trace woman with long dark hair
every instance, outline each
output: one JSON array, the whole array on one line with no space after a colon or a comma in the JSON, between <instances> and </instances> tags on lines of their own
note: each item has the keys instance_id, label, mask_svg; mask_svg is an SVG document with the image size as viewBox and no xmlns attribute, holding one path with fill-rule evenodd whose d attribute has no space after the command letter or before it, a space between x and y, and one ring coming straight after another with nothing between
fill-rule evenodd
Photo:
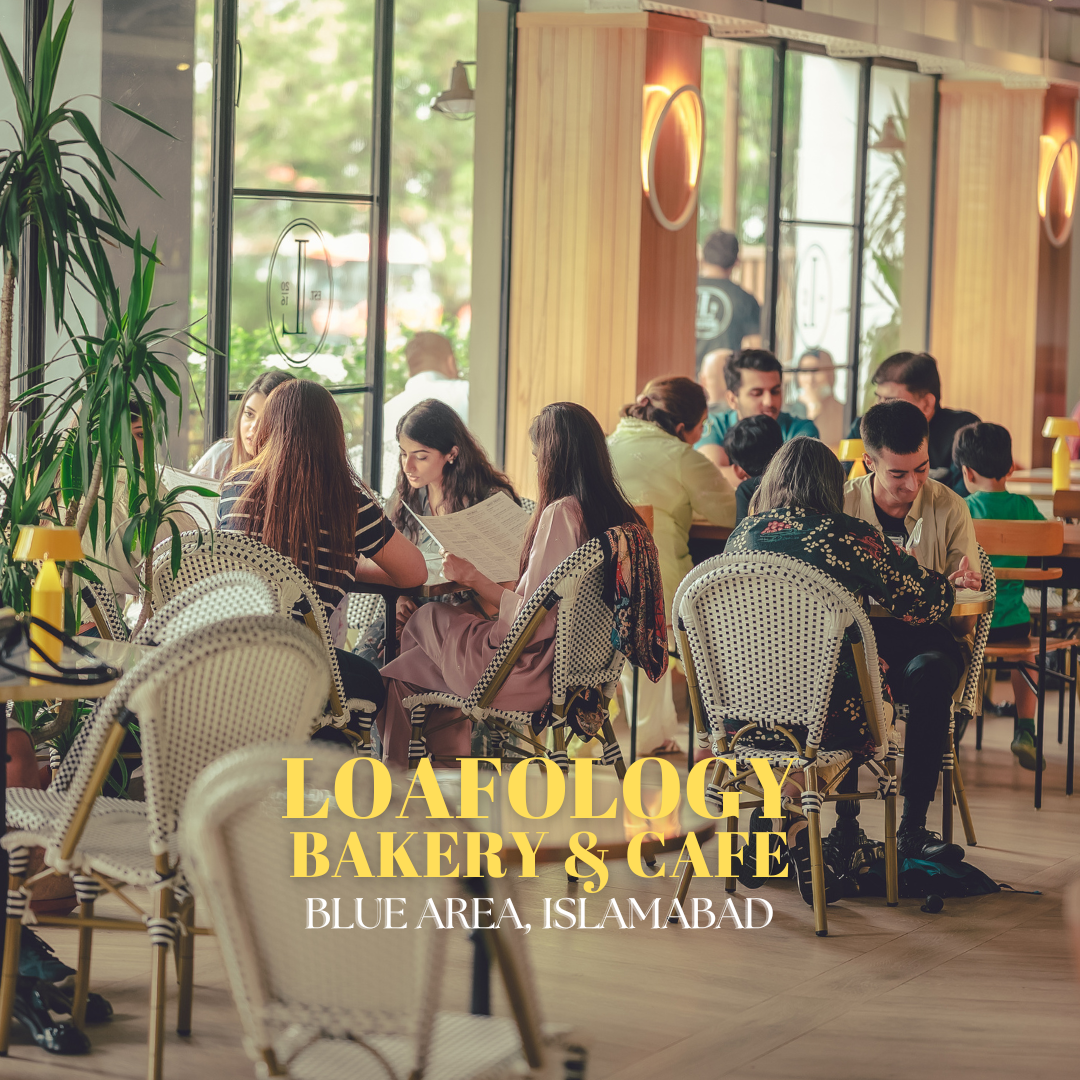
<instances>
[{"instance_id":1,"label":"woman with long dark hair","mask_svg":"<svg viewBox=\"0 0 1080 1080\"><path fill-rule=\"evenodd\" d=\"M416 516L435 516L455 513L503 491L516 502L520 502L508 478L492 466L483 449L455 410L437 399L427 399L410 408L397 423L395 434L400 450L401 467L388 515L396 528L428 557L438 558L440 547L416 520ZM384 617L379 617L370 626L357 648L356 653L381 666L386 630ZM423 601L403 596L397 603L397 630L403 625ZM479 611L468 592L433 597L431 602L472 605L472 610Z\"/></svg>"},{"instance_id":2,"label":"woman with long dark hair","mask_svg":"<svg viewBox=\"0 0 1080 1080\"><path fill-rule=\"evenodd\" d=\"M218 440L205 452L192 469L192 474L209 479L220 480L231 471L250 461L255 455L255 436L268 396L283 383L296 378L292 373L282 370L271 370L260 373L245 392L237 411L234 435Z\"/></svg>"},{"instance_id":3,"label":"woman with long dark hair","mask_svg":"<svg viewBox=\"0 0 1080 1080\"><path fill-rule=\"evenodd\" d=\"M475 592L499 614L495 621L444 604L421 607L404 626L400 655L382 670L387 684L387 704L377 720L387 762L406 768L412 723L401 699L422 690L447 692L467 697L505 637L522 606L552 570L582 544L616 526L642 522L615 480L602 429L590 412L580 405L565 402L547 405L535 419L530 430L538 471L538 503L523 540L519 581L513 590L488 579L467 561L449 553L444 556L444 574ZM526 711L538 710L550 700L556 616L549 612L495 701L497 708ZM472 721L465 719L444 727L436 712L428 745L434 757L452 758L469 754Z\"/></svg>"},{"instance_id":4,"label":"woman with long dark hair","mask_svg":"<svg viewBox=\"0 0 1080 1080\"><path fill-rule=\"evenodd\" d=\"M218 510L219 528L244 532L290 558L314 584L329 618L356 580L402 587L413 587L426 581L427 572L422 553L396 530L348 462L341 412L327 389L309 380L291 380L269 395L255 438L255 457L224 479ZM336 650L346 696L382 702L382 685L376 668L358 656Z\"/></svg>"},{"instance_id":5,"label":"woman with long dark hair","mask_svg":"<svg viewBox=\"0 0 1080 1080\"><path fill-rule=\"evenodd\" d=\"M416 522L414 514L422 516L455 513L502 491L515 501L520 502L508 478L491 464L484 451L456 411L437 399L427 399L414 406L399 421L395 432L400 451L401 468L389 513L395 527L422 548L433 543Z\"/></svg>"}]
</instances>

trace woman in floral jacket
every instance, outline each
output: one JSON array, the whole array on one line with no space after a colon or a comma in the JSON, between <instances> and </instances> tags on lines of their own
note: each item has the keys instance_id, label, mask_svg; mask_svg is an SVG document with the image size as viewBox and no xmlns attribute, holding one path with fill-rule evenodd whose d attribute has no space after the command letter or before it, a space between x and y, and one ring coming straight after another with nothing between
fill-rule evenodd
<instances>
[{"instance_id":1,"label":"woman in floral jacket","mask_svg":"<svg viewBox=\"0 0 1080 1080\"><path fill-rule=\"evenodd\" d=\"M818 440L799 436L785 444L772 460L750 505L750 514L734 531L726 544L725 555L764 551L787 555L822 571L857 596L869 595L896 617L915 624L931 624L948 615L953 605L953 587L944 575L922 566L868 523L843 513L843 471L833 452ZM821 743L821 750L846 749L865 761L873 753L873 743L863 703L848 630L839 658ZM808 844L805 835L805 821L798 817L788 831L789 848L804 898L811 904ZM790 746L781 734L761 731L750 734L751 745L773 748ZM841 886L826 867L827 901L840 898ZM724 723L729 737L743 725L736 721ZM889 697L883 676L883 692Z\"/></svg>"}]
</instances>

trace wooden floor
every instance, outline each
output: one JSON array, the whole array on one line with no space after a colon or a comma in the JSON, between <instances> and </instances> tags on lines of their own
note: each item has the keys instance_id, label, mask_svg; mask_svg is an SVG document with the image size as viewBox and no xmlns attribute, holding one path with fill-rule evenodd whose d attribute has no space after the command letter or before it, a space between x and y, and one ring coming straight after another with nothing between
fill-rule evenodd
<instances>
[{"instance_id":1,"label":"wooden floor","mask_svg":"<svg viewBox=\"0 0 1080 1080\"><path fill-rule=\"evenodd\" d=\"M976 754L971 736L962 758L979 840L967 857L996 880L1032 892L949 900L937 916L920 912L921 900L902 900L898 910L872 899L840 902L829 909L830 937L814 937L811 912L791 884L770 885L759 891L775 908L773 924L759 931L670 929L535 931L527 937L547 1020L573 1023L590 1044L590 1077L623 1080L705 1080L720 1077L932 1080L952 1076L1074 1078L1080 1075L1080 984L1062 920L1062 890L1080 878L1080 797L1065 799L1063 747L1049 743L1044 809L1032 810L1032 774L1017 767L1008 749L1012 721L988 718L984 749ZM87 1058L52 1058L40 1051L17 1029L10 1057L0 1063L2 1080L52 1080L93 1077L139 1080L144 1076L149 949L138 935L97 933L92 985L111 1000L117 1013L111 1023L88 1029L95 1048ZM198 939L194 1034L185 1040L170 1032L164 1061L167 1080L208 1080L251 1076L215 942ZM569 889L561 869L550 867L518 888L522 908L537 913L544 897L565 895ZM631 876L625 864L615 864L607 895L643 903L670 890ZM449 1007L465 1007L468 946L455 941ZM44 935L64 959L74 959L74 934L47 930ZM880 837L881 804L865 804L862 823ZM721 898L719 883L701 882L700 894Z\"/></svg>"}]
</instances>

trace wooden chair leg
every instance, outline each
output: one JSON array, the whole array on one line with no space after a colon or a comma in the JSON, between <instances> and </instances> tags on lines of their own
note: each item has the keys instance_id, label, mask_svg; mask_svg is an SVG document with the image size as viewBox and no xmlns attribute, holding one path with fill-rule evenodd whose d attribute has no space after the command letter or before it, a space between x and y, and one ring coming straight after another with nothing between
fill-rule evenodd
<instances>
[{"instance_id":1,"label":"wooden chair leg","mask_svg":"<svg viewBox=\"0 0 1080 1080\"><path fill-rule=\"evenodd\" d=\"M828 931L827 923L824 872L820 816L820 804L815 805L813 800L806 800L805 805L809 836L815 932L817 936L827 936ZM817 794L818 782L816 766L810 765L806 770L806 795Z\"/></svg>"},{"instance_id":2,"label":"wooden chair leg","mask_svg":"<svg viewBox=\"0 0 1080 1080\"><path fill-rule=\"evenodd\" d=\"M964 830L967 846L977 846L977 840L964 785L961 767L958 759L954 759L953 776L953 783L956 802Z\"/></svg>"},{"instance_id":3,"label":"wooden chair leg","mask_svg":"<svg viewBox=\"0 0 1080 1080\"><path fill-rule=\"evenodd\" d=\"M6 1055L9 1047L11 1021L15 1002L19 965L22 907L14 898L21 897L19 891L23 884L30 853L29 848L19 848L9 852L8 894L2 969L0 969L0 1055Z\"/></svg>"},{"instance_id":4,"label":"wooden chair leg","mask_svg":"<svg viewBox=\"0 0 1080 1080\"><path fill-rule=\"evenodd\" d=\"M158 892L155 902L155 917L149 921L151 952L151 965L147 1080L161 1080L163 1064L167 964L173 931L170 918L172 895L170 888L163 888Z\"/></svg>"},{"instance_id":5,"label":"wooden chair leg","mask_svg":"<svg viewBox=\"0 0 1080 1080\"><path fill-rule=\"evenodd\" d=\"M94 918L95 900L92 893L88 899L80 899L79 918L86 921L78 928L78 950L72 1010L72 1023L81 1030L85 1027L85 1019L89 990L92 947L92 926L87 924Z\"/></svg>"},{"instance_id":6,"label":"wooden chair leg","mask_svg":"<svg viewBox=\"0 0 1080 1080\"><path fill-rule=\"evenodd\" d=\"M941 831L942 839L951 844L953 837L954 768L955 758L955 747L952 721L947 737L946 749L943 757L941 779L941 802L942 808Z\"/></svg>"},{"instance_id":7,"label":"wooden chair leg","mask_svg":"<svg viewBox=\"0 0 1080 1080\"><path fill-rule=\"evenodd\" d=\"M886 896L887 906L898 906L898 860L896 839L897 817L896 808L897 788L895 776L895 759L888 759L885 766L891 775L892 780L888 794L884 800L886 875Z\"/></svg>"},{"instance_id":8,"label":"wooden chair leg","mask_svg":"<svg viewBox=\"0 0 1080 1080\"><path fill-rule=\"evenodd\" d=\"M193 974L194 948L195 936L190 933L181 933L178 938L178 1008L177 1033L184 1036L190 1035L192 1024ZM193 898L182 907L181 918L183 926L190 929L195 923L195 902Z\"/></svg>"}]
</instances>

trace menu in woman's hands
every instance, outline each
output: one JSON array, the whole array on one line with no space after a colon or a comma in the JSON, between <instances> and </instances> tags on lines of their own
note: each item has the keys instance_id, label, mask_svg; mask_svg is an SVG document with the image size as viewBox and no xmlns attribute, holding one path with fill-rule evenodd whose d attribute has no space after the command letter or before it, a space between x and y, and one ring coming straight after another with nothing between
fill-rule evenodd
<instances>
[{"instance_id":1,"label":"menu in woman's hands","mask_svg":"<svg viewBox=\"0 0 1080 1080\"><path fill-rule=\"evenodd\" d=\"M518 581L522 542L530 514L503 492L499 492L484 501L452 514L436 516L414 516L444 549L472 563L478 571L494 582Z\"/></svg>"}]
</instances>

